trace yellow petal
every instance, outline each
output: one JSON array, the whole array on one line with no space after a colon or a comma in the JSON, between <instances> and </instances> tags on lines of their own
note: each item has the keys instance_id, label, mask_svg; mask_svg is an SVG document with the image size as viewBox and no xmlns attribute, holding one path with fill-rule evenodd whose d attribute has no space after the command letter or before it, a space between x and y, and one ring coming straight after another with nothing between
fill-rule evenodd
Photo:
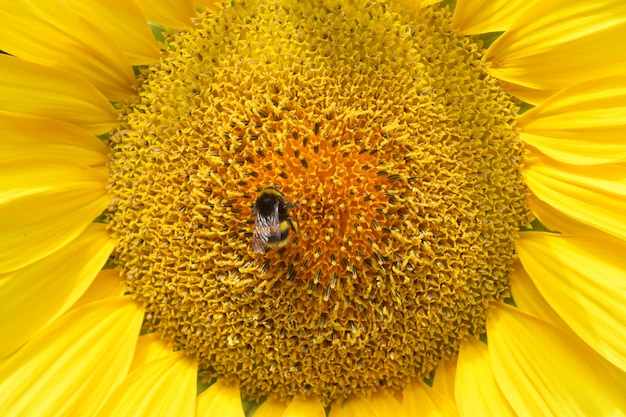
<instances>
[{"instance_id":1,"label":"yellow petal","mask_svg":"<svg viewBox=\"0 0 626 417\"><path fill-rule=\"evenodd\" d=\"M275 398L270 397L262 403L253 415L253 417L271 417L282 416L287 408L287 404Z\"/></svg>"},{"instance_id":2,"label":"yellow petal","mask_svg":"<svg viewBox=\"0 0 626 417\"><path fill-rule=\"evenodd\" d=\"M0 161L0 238L0 273L12 271L25 266L50 254L72 241L107 207L108 201L105 188L107 177L89 167L53 160L32 158L4 161Z\"/></svg>"},{"instance_id":3,"label":"yellow petal","mask_svg":"<svg viewBox=\"0 0 626 417\"><path fill-rule=\"evenodd\" d=\"M442 0L421 0L420 3L421 7L426 7L432 5L437 4L442 2Z\"/></svg>"},{"instance_id":4,"label":"yellow petal","mask_svg":"<svg viewBox=\"0 0 626 417\"><path fill-rule=\"evenodd\" d=\"M408 415L399 401L385 390L372 394L369 398L365 398L353 395L346 399L337 400L331 405L329 417L349 417L360 416L383 417L404 417Z\"/></svg>"},{"instance_id":5,"label":"yellow petal","mask_svg":"<svg viewBox=\"0 0 626 417\"><path fill-rule=\"evenodd\" d=\"M137 346L135 350L135 354L129 371L131 372L140 367L146 364L162 358L169 355L173 352L172 346L162 340L162 333L151 333L140 336L137 342Z\"/></svg>"},{"instance_id":6,"label":"yellow petal","mask_svg":"<svg viewBox=\"0 0 626 417\"><path fill-rule=\"evenodd\" d=\"M329 417L348 417L363 416L380 417L372 404L364 398L354 395L344 400L337 400L332 403L330 410Z\"/></svg>"},{"instance_id":7,"label":"yellow petal","mask_svg":"<svg viewBox=\"0 0 626 417\"><path fill-rule=\"evenodd\" d=\"M194 2L190 0L137 0L138 5L150 22L156 23L170 28L183 29L191 26L191 20L196 14Z\"/></svg>"},{"instance_id":8,"label":"yellow petal","mask_svg":"<svg viewBox=\"0 0 626 417\"><path fill-rule=\"evenodd\" d=\"M490 46L484 57L489 73L503 80L531 88L549 90L558 90L587 80L598 79L622 73L626 55L626 48L617 40L626 38L626 2L619 0L583 0L574 2L569 0L553 0L537 2L518 17L510 28Z\"/></svg>"},{"instance_id":9,"label":"yellow petal","mask_svg":"<svg viewBox=\"0 0 626 417\"><path fill-rule=\"evenodd\" d=\"M403 392L402 407L409 416L449 417L457 417L459 414L455 404L450 399L429 387L421 381L414 380L408 385Z\"/></svg>"},{"instance_id":10,"label":"yellow petal","mask_svg":"<svg viewBox=\"0 0 626 417\"><path fill-rule=\"evenodd\" d=\"M597 80L577 85L562 91L522 115L518 119L518 125L522 131L522 137L525 142L537 148L543 153L562 162L573 164L599 164L626 161L626 87L626 76L621 76Z\"/></svg>"},{"instance_id":11,"label":"yellow petal","mask_svg":"<svg viewBox=\"0 0 626 417\"><path fill-rule=\"evenodd\" d=\"M281 417L326 417L325 411L320 402L317 398L313 397L309 397L305 398L297 398L290 402Z\"/></svg>"},{"instance_id":12,"label":"yellow petal","mask_svg":"<svg viewBox=\"0 0 626 417\"><path fill-rule=\"evenodd\" d=\"M217 12L222 9L221 8L222 2L221 0L195 0L195 2L194 2L196 6L202 9L207 9L213 12Z\"/></svg>"},{"instance_id":13,"label":"yellow petal","mask_svg":"<svg viewBox=\"0 0 626 417\"><path fill-rule=\"evenodd\" d=\"M460 414L465 417L470 416L480 417L484 416L515 417L516 415L504 397L497 385L491 367L487 346L474 337L469 337L463 343L459 352L457 370L457 379L455 393Z\"/></svg>"},{"instance_id":14,"label":"yellow petal","mask_svg":"<svg viewBox=\"0 0 626 417\"><path fill-rule=\"evenodd\" d=\"M510 278L511 291L517 307L524 312L539 317L552 323L563 329L567 329L568 327L558 314L553 309L543 297L518 259L515 264L514 269ZM528 233L535 233L533 232L522 232L521 235Z\"/></svg>"},{"instance_id":15,"label":"yellow petal","mask_svg":"<svg viewBox=\"0 0 626 417\"><path fill-rule=\"evenodd\" d=\"M25 113L64 121L78 125L95 134L100 134L108 132L118 124L118 114L106 98L91 84L83 78L73 73L58 69L36 64L10 56L0 54L0 110Z\"/></svg>"},{"instance_id":16,"label":"yellow petal","mask_svg":"<svg viewBox=\"0 0 626 417\"><path fill-rule=\"evenodd\" d=\"M30 265L7 274L0 275L0 317L4 318L0 323L0 358L21 346L43 327L64 313L86 290L107 260L113 248L113 243L103 225L94 224L78 237L60 250Z\"/></svg>"},{"instance_id":17,"label":"yellow petal","mask_svg":"<svg viewBox=\"0 0 626 417\"><path fill-rule=\"evenodd\" d=\"M4 416L59 416L64 415L87 416L93 415L103 402L124 378L129 366L143 317L143 309L129 297L119 297L96 302L62 316L36 336L0 369L0 402Z\"/></svg>"},{"instance_id":18,"label":"yellow petal","mask_svg":"<svg viewBox=\"0 0 626 417\"><path fill-rule=\"evenodd\" d=\"M403 408L400 402L386 390L381 390L372 394L366 399L372 406L375 411L377 416L382 417L407 417L409 416Z\"/></svg>"},{"instance_id":19,"label":"yellow petal","mask_svg":"<svg viewBox=\"0 0 626 417\"><path fill-rule=\"evenodd\" d=\"M110 150L104 143L91 133L77 126L57 120L0 111L0 155L0 159L12 159L34 157L47 157L51 159L63 159L90 166L102 166L108 161L107 154Z\"/></svg>"},{"instance_id":20,"label":"yellow petal","mask_svg":"<svg viewBox=\"0 0 626 417\"><path fill-rule=\"evenodd\" d=\"M433 389L444 395L453 402L455 401L455 390L456 368L456 361L452 360L442 360L436 369L433 384Z\"/></svg>"},{"instance_id":21,"label":"yellow petal","mask_svg":"<svg viewBox=\"0 0 626 417\"><path fill-rule=\"evenodd\" d=\"M480 34L490 32L499 32L507 30L513 22L521 13L534 4L536 0L458 0L454 12L452 24L454 28L458 30L460 34Z\"/></svg>"},{"instance_id":22,"label":"yellow petal","mask_svg":"<svg viewBox=\"0 0 626 417\"><path fill-rule=\"evenodd\" d=\"M135 370L121 383L99 411L96 417L114 416L179 417L194 416L195 408L197 369L197 363L187 357L181 352L172 352L167 356L148 363Z\"/></svg>"},{"instance_id":23,"label":"yellow petal","mask_svg":"<svg viewBox=\"0 0 626 417\"><path fill-rule=\"evenodd\" d=\"M401 8L407 11L411 12L418 9L427 7L431 5L437 4L441 2L441 0L399 0L398 2Z\"/></svg>"},{"instance_id":24,"label":"yellow petal","mask_svg":"<svg viewBox=\"0 0 626 417\"><path fill-rule=\"evenodd\" d=\"M494 375L500 389L509 403L518 415L539 416L596 416L623 415L626 411L626 397L622 391L623 382L612 379L613 371L609 364L594 351L581 341L551 324L538 318L525 314L515 308L498 303L489 312L487 320L490 359Z\"/></svg>"},{"instance_id":25,"label":"yellow petal","mask_svg":"<svg viewBox=\"0 0 626 417\"><path fill-rule=\"evenodd\" d=\"M236 383L228 383L221 379L217 379L219 380L211 386L197 398L196 409L196 417L245 417L239 388Z\"/></svg>"},{"instance_id":26,"label":"yellow petal","mask_svg":"<svg viewBox=\"0 0 626 417\"><path fill-rule=\"evenodd\" d=\"M582 226L585 227L589 227L569 217L565 216L560 212L550 205L542 201L535 196L530 194L527 199L532 212L546 229L550 231L567 233L568 231L575 230ZM598 230L592 226L591 228L596 231Z\"/></svg>"},{"instance_id":27,"label":"yellow petal","mask_svg":"<svg viewBox=\"0 0 626 417\"><path fill-rule=\"evenodd\" d=\"M626 371L626 258L626 243L601 233L579 236L559 235L535 232L536 233L523 233L517 243L517 250L522 263L542 295L565 322L587 343L599 353L617 366Z\"/></svg>"},{"instance_id":28,"label":"yellow petal","mask_svg":"<svg viewBox=\"0 0 626 417\"><path fill-rule=\"evenodd\" d=\"M0 38L3 42L2 47L4 51L20 58L40 64L48 65L66 70L86 78L108 98L120 100L130 96L133 92L132 86L136 83L130 63L119 48L99 26L103 23L100 19L92 22L72 10L65 1L41 1L37 2L13 1L6 2L0 10ZM117 17L121 19L124 12L120 10Z\"/></svg>"},{"instance_id":29,"label":"yellow petal","mask_svg":"<svg viewBox=\"0 0 626 417\"><path fill-rule=\"evenodd\" d=\"M543 156L531 154L524 168L525 179L528 186L537 198L564 214L580 222L592 226L619 237L626 238L626 212L623 205L626 200L626 164L613 164L593 166L576 166L560 163Z\"/></svg>"},{"instance_id":30,"label":"yellow petal","mask_svg":"<svg viewBox=\"0 0 626 417\"><path fill-rule=\"evenodd\" d=\"M121 296L125 293L126 285L125 281L120 278L119 274L119 270L111 269L107 269L99 272L99 273L87 290L71 308L73 309L81 307L92 302L111 297L117 297Z\"/></svg>"},{"instance_id":31,"label":"yellow petal","mask_svg":"<svg viewBox=\"0 0 626 417\"><path fill-rule=\"evenodd\" d=\"M70 9L91 22L97 22L98 26L107 28L107 34L115 43L117 48L121 50L132 65L149 65L159 60L159 48L153 36L145 17L135 2L131 0L82 0L80 1L70 1L65 3Z\"/></svg>"},{"instance_id":32,"label":"yellow petal","mask_svg":"<svg viewBox=\"0 0 626 417\"><path fill-rule=\"evenodd\" d=\"M557 92L556 90L547 90L535 89L504 81L501 84L502 88L509 94L514 96L527 103L531 104L536 105L542 102Z\"/></svg>"}]
</instances>

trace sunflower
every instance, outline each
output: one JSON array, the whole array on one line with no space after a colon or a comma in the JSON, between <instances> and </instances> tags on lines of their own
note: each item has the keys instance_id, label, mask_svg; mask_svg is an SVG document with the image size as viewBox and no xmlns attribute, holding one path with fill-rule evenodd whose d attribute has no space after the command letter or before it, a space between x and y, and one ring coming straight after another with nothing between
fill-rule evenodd
<instances>
[{"instance_id":1,"label":"sunflower","mask_svg":"<svg viewBox=\"0 0 626 417\"><path fill-rule=\"evenodd\" d=\"M626 4L622 1L460 1L235 0L230 2L123 0L106 1L19 1L0 6L0 197L0 415L5 416L95 415L204 416L569 416L625 415L626 411L626 113ZM258 209L271 188L270 210Z\"/></svg>"}]
</instances>

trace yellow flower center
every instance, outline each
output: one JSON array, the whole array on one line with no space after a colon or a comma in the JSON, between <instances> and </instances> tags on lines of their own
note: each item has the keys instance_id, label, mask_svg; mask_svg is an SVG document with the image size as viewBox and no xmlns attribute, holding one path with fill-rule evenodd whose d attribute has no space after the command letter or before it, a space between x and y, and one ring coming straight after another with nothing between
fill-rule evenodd
<instances>
[{"instance_id":1,"label":"yellow flower center","mask_svg":"<svg viewBox=\"0 0 626 417\"><path fill-rule=\"evenodd\" d=\"M403 10L385 2L294 1L230 3L219 15L203 14L189 31L170 34L160 63L145 70L137 97L125 106L125 126L110 136L114 154L111 165L109 226L118 242L114 260L123 269L130 291L147 305L146 328L160 331L178 348L198 357L201 376L207 380L221 377L239 380L244 396L255 398L270 395L288 398L304 393L315 393L326 402L355 393L366 394L378 388L401 389L411 377L427 377L442 359L456 354L464 337L484 332L485 312L491 302L509 295L508 279L518 228L529 223L524 186L519 170L524 154L514 123L517 108L501 90L497 81L482 72L480 44L453 33L448 9ZM299 204L287 210L300 230L290 231L285 247L256 254L251 245L256 219L253 207L259 191L270 184L280 189L288 202Z\"/></svg>"}]
</instances>

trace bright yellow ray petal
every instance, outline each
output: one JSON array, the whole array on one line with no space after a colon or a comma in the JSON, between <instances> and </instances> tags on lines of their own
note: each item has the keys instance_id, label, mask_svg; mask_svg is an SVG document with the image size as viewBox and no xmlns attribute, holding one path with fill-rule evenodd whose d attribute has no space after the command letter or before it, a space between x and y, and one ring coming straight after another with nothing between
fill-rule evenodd
<instances>
[{"instance_id":1,"label":"bright yellow ray petal","mask_svg":"<svg viewBox=\"0 0 626 417\"><path fill-rule=\"evenodd\" d=\"M103 224L93 224L74 240L60 250L28 266L0 276L0 317L6 318L0 322L0 357L12 352L27 341L44 326L63 314L86 290L107 260L113 248L109 235Z\"/></svg>"},{"instance_id":2,"label":"bright yellow ray petal","mask_svg":"<svg viewBox=\"0 0 626 417\"><path fill-rule=\"evenodd\" d=\"M533 212L542 224L548 230L559 234L580 235L594 235L603 233L594 226L586 225L571 218L564 216L559 212L549 205L541 201L534 195L530 195L528 199L529 204Z\"/></svg>"},{"instance_id":3,"label":"bright yellow ray petal","mask_svg":"<svg viewBox=\"0 0 626 417\"><path fill-rule=\"evenodd\" d=\"M85 17L73 12L66 1L45 1L29 2L22 0L5 2L0 10L0 37L3 51L26 60L67 70L86 78L107 97L119 100L130 96L133 92L132 87L135 83L135 77L130 64L120 49L100 27L102 19L91 22ZM122 19L124 12L120 10L118 18ZM105 26L112 31L116 29Z\"/></svg>"},{"instance_id":4,"label":"bright yellow ray petal","mask_svg":"<svg viewBox=\"0 0 626 417\"><path fill-rule=\"evenodd\" d=\"M0 273L12 271L25 266L54 252L77 237L108 205L105 187L107 180L106 176L90 168L58 160L32 158L6 161L0 161L0 244Z\"/></svg>"},{"instance_id":5,"label":"bright yellow ray petal","mask_svg":"<svg viewBox=\"0 0 626 417\"><path fill-rule=\"evenodd\" d=\"M497 385L491 367L487 346L474 337L469 337L463 343L459 352L455 388L456 402L461 416L468 417L496 416L500 417L517 416L504 397Z\"/></svg>"},{"instance_id":6,"label":"bright yellow ray petal","mask_svg":"<svg viewBox=\"0 0 626 417\"><path fill-rule=\"evenodd\" d=\"M355 396L352 396L344 400L337 400L332 403L330 410L329 417L348 417L363 416L380 417L372 404L364 398Z\"/></svg>"},{"instance_id":7,"label":"bright yellow ray petal","mask_svg":"<svg viewBox=\"0 0 626 417\"><path fill-rule=\"evenodd\" d=\"M564 90L518 117L518 125L522 131L522 137L525 142L537 148L543 153L562 162L573 164L599 164L626 161L626 87L626 75L597 80L580 84Z\"/></svg>"},{"instance_id":8,"label":"bright yellow ray petal","mask_svg":"<svg viewBox=\"0 0 626 417\"><path fill-rule=\"evenodd\" d=\"M622 73L626 59L626 49L623 43L618 41L626 37L626 2L619 0L583 0L574 2L567 0L538 1L523 13L507 31L490 46L484 57L489 73L501 79L517 84L537 89L556 90L588 80L597 79Z\"/></svg>"},{"instance_id":9,"label":"bright yellow ray petal","mask_svg":"<svg viewBox=\"0 0 626 417\"><path fill-rule=\"evenodd\" d=\"M236 383L228 383L220 379L197 397L196 410L196 417L245 417L239 388Z\"/></svg>"},{"instance_id":10,"label":"bright yellow ray petal","mask_svg":"<svg viewBox=\"0 0 626 417\"><path fill-rule=\"evenodd\" d=\"M310 397L305 398L299 397L301 398L296 398L287 405L287 407L281 417L325 417L325 411L318 398Z\"/></svg>"},{"instance_id":11,"label":"bright yellow ray petal","mask_svg":"<svg viewBox=\"0 0 626 417\"><path fill-rule=\"evenodd\" d=\"M287 404L275 398L270 397L260 405L253 415L253 417L273 417L280 416L282 417L287 407Z\"/></svg>"},{"instance_id":12,"label":"bright yellow ray petal","mask_svg":"<svg viewBox=\"0 0 626 417\"><path fill-rule=\"evenodd\" d=\"M108 132L118 124L118 114L110 103L95 87L82 77L66 71L36 64L10 56L0 54L0 110L11 112L18 112L56 119L79 125L95 134L100 134Z\"/></svg>"},{"instance_id":13,"label":"bright yellow ray petal","mask_svg":"<svg viewBox=\"0 0 626 417\"><path fill-rule=\"evenodd\" d=\"M543 297L524 268L521 263L517 260L510 278L511 291L517 307L524 312L539 317L552 323L563 329L567 329L569 327L553 309ZM531 233L535 232L523 232L520 234Z\"/></svg>"},{"instance_id":14,"label":"bright yellow ray petal","mask_svg":"<svg viewBox=\"0 0 626 417\"><path fill-rule=\"evenodd\" d=\"M564 164L530 152L523 172L527 185L536 197L567 216L583 223L597 228L621 238L626 238L626 212L624 204L626 200L626 164L612 164L593 166L575 166Z\"/></svg>"},{"instance_id":15,"label":"bright yellow ray petal","mask_svg":"<svg viewBox=\"0 0 626 417\"><path fill-rule=\"evenodd\" d=\"M129 372L130 372L146 364L162 358L171 354L173 350L172 346L163 341L161 333L151 333L149 334L145 334L139 337L135 353Z\"/></svg>"},{"instance_id":16,"label":"bright yellow ray petal","mask_svg":"<svg viewBox=\"0 0 626 417\"><path fill-rule=\"evenodd\" d=\"M170 28L183 29L191 26L191 20L196 14L194 3L192 0L137 0L138 5L150 22L156 23Z\"/></svg>"},{"instance_id":17,"label":"bright yellow ray petal","mask_svg":"<svg viewBox=\"0 0 626 417\"><path fill-rule=\"evenodd\" d=\"M87 290L71 308L75 309L92 302L108 298L121 296L125 293L126 285L125 281L120 278L119 274L119 270L113 269L107 269L99 272L99 273Z\"/></svg>"},{"instance_id":18,"label":"bright yellow ray petal","mask_svg":"<svg viewBox=\"0 0 626 417\"><path fill-rule=\"evenodd\" d=\"M450 399L429 387L421 381L415 380L408 385L403 392L402 407L409 416L449 417L456 417L460 415L454 403Z\"/></svg>"},{"instance_id":19,"label":"bright yellow ray petal","mask_svg":"<svg viewBox=\"0 0 626 417\"><path fill-rule=\"evenodd\" d=\"M409 11L413 11L417 9L424 8L431 5L437 4L441 2L441 0L399 0L398 2L401 8Z\"/></svg>"},{"instance_id":20,"label":"bright yellow ray petal","mask_svg":"<svg viewBox=\"0 0 626 417\"><path fill-rule=\"evenodd\" d=\"M115 42L117 47L121 50L132 65L148 65L157 61L159 57L159 48L153 36L145 17L134 0L82 0L66 2L67 6L79 15L85 18L91 22L95 22L101 27L107 28L107 35Z\"/></svg>"},{"instance_id":21,"label":"bright yellow ray petal","mask_svg":"<svg viewBox=\"0 0 626 417\"><path fill-rule=\"evenodd\" d=\"M514 96L527 103L531 104L536 105L542 102L557 92L556 90L544 90L534 89L503 81L501 84L503 89L509 94Z\"/></svg>"},{"instance_id":22,"label":"bright yellow ray petal","mask_svg":"<svg viewBox=\"0 0 626 417\"><path fill-rule=\"evenodd\" d=\"M609 364L583 342L553 325L536 317L525 314L515 308L498 303L488 314L487 329L489 344L489 354L493 372L499 387L512 407L519 415L538 416L595 416L624 415L626 411L626 397L621 390L623 384L612 379L613 371Z\"/></svg>"},{"instance_id":23,"label":"bright yellow ray petal","mask_svg":"<svg viewBox=\"0 0 626 417\"><path fill-rule=\"evenodd\" d=\"M548 204L540 200L535 196L531 194L527 199L532 212L546 229L555 232L567 233L568 231L575 230L580 226L589 227L571 218L561 215L563 214ZM593 230L598 231L595 227L591 227Z\"/></svg>"},{"instance_id":24,"label":"bright yellow ray petal","mask_svg":"<svg viewBox=\"0 0 626 417\"><path fill-rule=\"evenodd\" d=\"M402 407L400 402L386 390L381 390L372 394L366 399L372 406L376 412L376 415L380 417L410 417Z\"/></svg>"},{"instance_id":25,"label":"bright yellow ray petal","mask_svg":"<svg viewBox=\"0 0 626 417\"><path fill-rule=\"evenodd\" d=\"M213 12L217 12L221 9L222 1L218 0L195 0L194 2L196 6L202 9L207 9L212 11Z\"/></svg>"},{"instance_id":26,"label":"bright yellow ray petal","mask_svg":"<svg viewBox=\"0 0 626 417\"><path fill-rule=\"evenodd\" d=\"M507 30L513 22L521 13L534 4L537 0L458 0L454 12L452 24L454 28L458 30L460 34L480 34L490 32L499 32Z\"/></svg>"},{"instance_id":27,"label":"bright yellow ray petal","mask_svg":"<svg viewBox=\"0 0 626 417\"><path fill-rule=\"evenodd\" d=\"M446 396L450 401L455 402L455 390L456 368L456 361L452 360L443 360L438 366L435 373L433 384L433 389Z\"/></svg>"},{"instance_id":28,"label":"bright yellow ray petal","mask_svg":"<svg viewBox=\"0 0 626 417\"><path fill-rule=\"evenodd\" d=\"M521 261L541 293L551 306L576 333L599 353L626 372L626 256L626 242L611 237L600 233L594 235L572 236L535 232L537 233L523 233L517 243L517 250Z\"/></svg>"},{"instance_id":29,"label":"bright yellow ray petal","mask_svg":"<svg viewBox=\"0 0 626 417\"><path fill-rule=\"evenodd\" d=\"M93 415L103 402L123 379L130 364L143 317L143 309L129 297L119 297L96 302L62 316L36 336L0 369L0 401L4 416L56 416L65 415L86 416Z\"/></svg>"},{"instance_id":30,"label":"bright yellow ray petal","mask_svg":"<svg viewBox=\"0 0 626 417\"><path fill-rule=\"evenodd\" d=\"M104 143L91 133L77 126L57 120L46 118L34 117L22 114L0 112L0 155L0 159L13 159L37 156L43 156L53 159L64 159L90 166L102 166L108 161L107 154L110 150Z\"/></svg>"},{"instance_id":31,"label":"bright yellow ray petal","mask_svg":"<svg viewBox=\"0 0 626 417\"><path fill-rule=\"evenodd\" d=\"M99 411L96 417L114 416L179 417L194 416L195 408L197 369L197 362L188 358L183 352L173 352L163 358L147 363L134 371L121 383Z\"/></svg>"}]
</instances>

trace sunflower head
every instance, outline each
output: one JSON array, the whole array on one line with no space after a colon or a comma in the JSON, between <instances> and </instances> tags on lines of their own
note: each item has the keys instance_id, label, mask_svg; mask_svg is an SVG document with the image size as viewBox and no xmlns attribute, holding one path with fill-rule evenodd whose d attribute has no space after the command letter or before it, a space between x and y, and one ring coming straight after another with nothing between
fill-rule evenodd
<instances>
[{"instance_id":1,"label":"sunflower head","mask_svg":"<svg viewBox=\"0 0 626 417\"><path fill-rule=\"evenodd\" d=\"M0 290L0 407L2 415L74 415L279 416L313 417L447 415L593 416L626 415L625 281L626 117L626 43L626 3L622 0L533 1L343 0L198 0L121 2L14 0L0 6ZM485 50L482 40L495 39Z\"/></svg>"},{"instance_id":2,"label":"sunflower head","mask_svg":"<svg viewBox=\"0 0 626 417\"><path fill-rule=\"evenodd\" d=\"M374 1L362 7L344 3L254 2L227 6L218 14L201 14L192 30L170 34L160 63L146 71L137 97L125 106L125 123L111 138L112 149L109 224L118 242L114 260L123 268L131 292L148 306L146 327L163 332L179 348L198 357L202 376L209 380L217 376L239 380L244 395L257 398L271 394L288 398L312 392L326 401L383 388L400 390L411 377L427 377L443 358L455 355L464 337L485 332L485 312L491 302L509 295L509 275L518 228L528 224L529 216L519 169L524 157L514 122L517 108L495 80L482 72L480 43L453 33L447 9L424 9L412 12ZM284 248L257 254L250 248L255 226L254 204L258 192L268 186L277 187L294 206L289 210L300 231L292 231Z\"/></svg>"}]
</instances>

